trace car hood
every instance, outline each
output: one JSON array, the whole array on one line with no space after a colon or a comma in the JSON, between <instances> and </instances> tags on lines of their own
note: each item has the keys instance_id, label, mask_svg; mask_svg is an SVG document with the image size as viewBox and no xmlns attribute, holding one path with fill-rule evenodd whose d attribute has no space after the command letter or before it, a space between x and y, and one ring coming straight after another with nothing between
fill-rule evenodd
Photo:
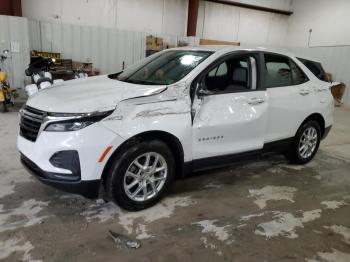
<instances>
[{"instance_id":1,"label":"car hood","mask_svg":"<svg viewBox=\"0 0 350 262\"><path fill-rule=\"evenodd\" d=\"M114 109L119 101L131 98L153 95L162 91L167 87L165 86L143 85L133 84L111 79L106 75L100 76L67 81L42 90L28 99L27 105L34 108L48 112L65 113L86 113L98 111L105 111Z\"/></svg>"}]
</instances>

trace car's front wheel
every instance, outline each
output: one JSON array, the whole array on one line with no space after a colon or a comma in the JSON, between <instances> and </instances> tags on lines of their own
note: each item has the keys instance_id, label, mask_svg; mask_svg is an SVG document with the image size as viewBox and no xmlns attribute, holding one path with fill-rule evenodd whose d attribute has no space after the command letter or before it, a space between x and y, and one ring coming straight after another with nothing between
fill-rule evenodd
<instances>
[{"instance_id":1,"label":"car's front wheel","mask_svg":"<svg viewBox=\"0 0 350 262\"><path fill-rule=\"evenodd\" d=\"M173 156L171 151L165 143L159 140L150 140L133 143L122 151L116 158L113 163L107 176L107 180L106 187L108 194L118 205L127 210L134 211L145 209L157 203L167 188L174 176L175 165Z\"/></svg>"},{"instance_id":2,"label":"car's front wheel","mask_svg":"<svg viewBox=\"0 0 350 262\"><path fill-rule=\"evenodd\" d=\"M289 152L286 155L287 159L292 163L299 164L303 164L307 163L313 159L318 150L321 139L321 130L320 126L318 122L313 120L310 120L303 124L299 129L295 137L294 137L292 145Z\"/></svg>"}]
</instances>

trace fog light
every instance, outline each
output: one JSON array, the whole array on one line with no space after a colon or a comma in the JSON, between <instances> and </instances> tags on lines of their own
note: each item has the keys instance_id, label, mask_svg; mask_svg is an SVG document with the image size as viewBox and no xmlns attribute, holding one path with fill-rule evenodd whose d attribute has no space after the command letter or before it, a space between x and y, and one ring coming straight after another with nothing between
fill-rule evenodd
<instances>
[{"instance_id":1,"label":"fog light","mask_svg":"<svg viewBox=\"0 0 350 262\"><path fill-rule=\"evenodd\" d=\"M59 179L75 180L79 180L81 171L80 168L80 162L78 152L74 150L68 150L66 151L60 151L55 153L49 160L51 164L55 167L68 170L71 171L71 174L55 174L55 177Z\"/></svg>"}]
</instances>

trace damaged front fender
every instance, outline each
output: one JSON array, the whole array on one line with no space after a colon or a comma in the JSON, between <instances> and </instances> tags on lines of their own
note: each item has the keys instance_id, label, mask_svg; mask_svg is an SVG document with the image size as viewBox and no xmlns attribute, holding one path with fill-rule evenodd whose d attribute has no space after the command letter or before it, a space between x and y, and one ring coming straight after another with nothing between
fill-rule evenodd
<instances>
[{"instance_id":1,"label":"damaged front fender","mask_svg":"<svg viewBox=\"0 0 350 262\"><path fill-rule=\"evenodd\" d=\"M184 151L191 154L192 129L191 112L191 106L189 101L189 96L184 95L182 90L170 91L168 87L166 91L152 96L129 99L119 102L114 113L102 121L105 126L126 140L139 134L151 131L163 131L172 134L181 141L185 141L184 146L185 147L189 146ZM181 91L182 95L178 95Z\"/></svg>"}]
</instances>

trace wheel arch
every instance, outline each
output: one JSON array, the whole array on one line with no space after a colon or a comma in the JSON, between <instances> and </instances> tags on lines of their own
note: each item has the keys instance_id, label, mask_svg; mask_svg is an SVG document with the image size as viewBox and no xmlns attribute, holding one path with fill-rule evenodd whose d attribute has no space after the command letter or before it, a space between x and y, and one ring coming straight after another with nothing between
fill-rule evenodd
<instances>
[{"instance_id":1,"label":"wheel arch","mask_svg":"<svg viewBox=\"0 0 350 262\"><path fill-rule=\"evenodd\" d=\"M183 147L179 139L175 136L165 131L146 131L133 136L122 143L112 154L109 158L103 170L101 180L104 186L106 181L106 176L108 175L108 171L112 165L113 162L124 149L133 144L142 141L154 139L158 139L168 145L174 156L176 165L175 176L178 177L183 177L185 173L184 168L184 152Z\"/></svg>"},{"instance_id":2,"label":"wheel arch","mask_svg":"<svg viewBox=\"0 0 350 262\"><path fill-rule=\"evenodd\" d=\"M298 130L299 130L302 125L308 121L312 120L316 121L320 124L321 132L321 136L322 138L325 132L325 120L323 116L319 113L314 113L310 115L301 123L301 124Z\"/></svg>"}]
</instances>

